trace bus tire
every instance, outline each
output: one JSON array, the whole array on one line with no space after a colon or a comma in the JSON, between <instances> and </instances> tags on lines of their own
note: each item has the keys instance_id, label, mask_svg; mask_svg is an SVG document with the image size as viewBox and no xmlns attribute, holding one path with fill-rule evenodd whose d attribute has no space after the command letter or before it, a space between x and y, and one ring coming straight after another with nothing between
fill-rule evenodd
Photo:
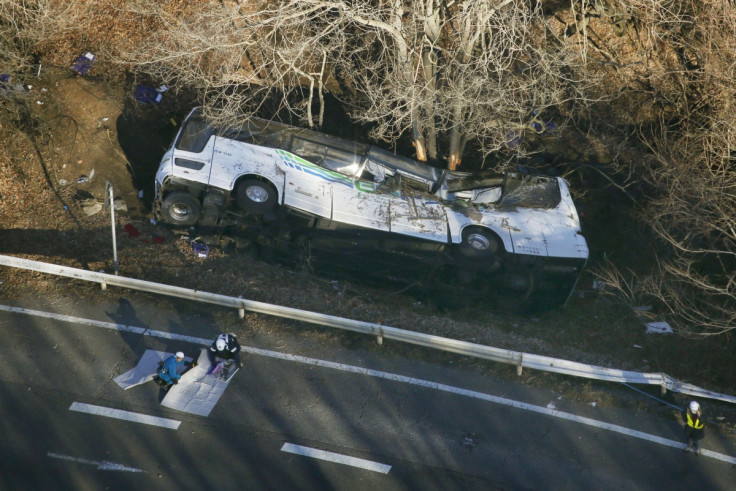
<instances>
[{"instance_id":1,"label":"bus tire","mask_svg":"<svg viewBox=\"0 0 736 491\"><path fill-rule=\"evenodd\" d=\"M267 181L256 179L247 179L242 181L237 185L236 192L236 200L238 207L250 213L261 215L265 214L273 210L277 203L278 195L276 189Z\"/></svg>"},{"instance_id":2,"label":"bus tire","mask_svg":"<svg viewBox=\"0 0 736 491\"><path fill-rule=\"evenodd\" d=\"M491 231L478 227L469 227L463 230L462 237L462 242L459 249L461 254L467 257L474 258L488 258L496 255L499 251L499 241Z\"/></svg>"},{"instance_id":3,"label":"bus tire","mask_svg":"<svg viewBox=\"0 0 736 491\"><path fill-rule=\"evenodd\" d=\"M199 219L201 210L201 206L197 199L185 191L175 191L166 196L161 206L161 213L165 221L173 225L178 225L187 226L194 225Z\"/></svg>"}]
</instances>

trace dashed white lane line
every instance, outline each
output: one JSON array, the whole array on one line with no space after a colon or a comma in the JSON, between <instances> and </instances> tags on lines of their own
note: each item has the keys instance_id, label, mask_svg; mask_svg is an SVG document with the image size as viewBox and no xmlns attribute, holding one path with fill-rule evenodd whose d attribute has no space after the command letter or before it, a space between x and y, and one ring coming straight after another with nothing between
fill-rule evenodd
<instances>
[{"instance_id":1,"label":"dashed white lane line","mask_svg":"<svg viewBox=\"0 0 736 491\"><path fill-rule=\"evenodd\" d=\"M616 425L544 407L504 398L425 380L359 367L285 353L243 346L242 351L258 355L333 369L405 383L473 398L542 414L626 435L677 449L683 449L686 445L679 441L675 441ZM145 329L143 328L93 320L23 308L0 305L0 311L4 311L48 318L78 324L99 327L188 342L208 346L212 340ZM736 465L736 457L701 448L702 455Z\"/></svg>"},{"instance_id":2,"label":"dashed white lane line","mask_svg":"<svg viewBox=\"0 0 736 491\"><path fill-rule=\"evenodd\" d=\"M546 415L626 435L666 446L681 449L685 449L685 443L671 440L613 424L544 407L474 391L425 380L369 369L290 354L249 347L242 347L242 350L250 353L333 369L405 383L499 404ZM707 456L736 465L736 457L730 456L701 448L701 456Z\"/></svg>"},{"instance_id":3,"label":"dashed white lane line","mask_svg":"<svg viewBox=\"0 0 736 491\"><path fill-rule=\"evenodd\" d=\"M389 472L392 466L375 462L345 455L289 443L286 443L282 446L281 451L336 463L364 469L385 474Z\"/></svg>"},{"instance_id":4,"label":"dashed white lane line","mask_svg":"<svg viewBox=\"0 0 736 491\"><path fill-rule=\"evenodd\" d=\"M46 456L58 459L96 466L98 470L109 471L122 471L138 473L143 472L142 470L130 467L120 464L107 461L95 461L49 452Z\"/></svg>"},{"instance_id":5,"label":"dashed white lane line","mask_svg":"<svg viewBox=\"0 0 736 491\"><path fill-rule=\"evenodd\" d=\"M181 421L158 417L111 408L75 402L69 408L69 410L117 419L123 420L177 430L180 425Z\"/></svg>"}]
</instances>

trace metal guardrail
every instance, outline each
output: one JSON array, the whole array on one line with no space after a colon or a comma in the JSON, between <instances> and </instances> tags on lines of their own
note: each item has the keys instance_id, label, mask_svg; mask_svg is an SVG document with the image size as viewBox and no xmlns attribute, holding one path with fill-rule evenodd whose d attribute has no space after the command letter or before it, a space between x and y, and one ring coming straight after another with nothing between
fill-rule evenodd
<instances>
[{"instance_id":1,"label":"metal guardrail","mask_svg":"<svg viewBox=\"0 0 736 491\"><path fill-rule=\"evenodd\" d=\"M694 396L736 403L736 397L714 392L685 383L661 373L644 373L612 369L538 355L509 350L405 330L380 324L354 320L255 301L130 278L8 256L0 255L0 265L99 283L104 291L110 285L238 309L239 317L244 318L245 310L325 326L348 330L377 337L379 345L386 338L425 347L516 366L519 376L525 368L605 381L660 386L663 393L669 390Z\"/></svg>"}]
</instances>

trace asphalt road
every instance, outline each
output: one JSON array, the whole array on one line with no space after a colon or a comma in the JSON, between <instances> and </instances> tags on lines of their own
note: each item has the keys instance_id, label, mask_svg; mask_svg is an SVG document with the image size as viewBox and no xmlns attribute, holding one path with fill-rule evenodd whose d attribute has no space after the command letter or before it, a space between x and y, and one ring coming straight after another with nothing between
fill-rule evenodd
<instances>
[{"instance_id":1,"label":"asphalt road","mask_svg":"<svg viewBox=\"0 0 736 491\"><path fill-rule=\"evenodd\" d=\"M0 309L0 362L0 420L4 437L0 442L0 489L303 489L308 490L479 489L735 489L735 440L708 434L701 457L680 450L681 429L673 419L646 413L635 413L560 400L553 391L533 389L463 369L395 356L388 350L368 350L338 342L330 336L302 336L299 331L275 330L241 338L246 366L239 371L208 418L161 407L162 392L152 382L124 391L112 379L136 365L145 349L198 352L197 339L210 340L238 322L236 314L204 306L194 315L166 301L139 296L134 300L109 291L99 304L47 298L16 300L14 306L56 314L50 318ZM110 417L111 411L125 411L140 419L154 417L177 424L175 428ZM149 327L165 334L145 335L134 332L136 327ZM76 317L61 320L57 313ZM223 325L223 315L232 317Z\"/></svg>"}]
</instances>

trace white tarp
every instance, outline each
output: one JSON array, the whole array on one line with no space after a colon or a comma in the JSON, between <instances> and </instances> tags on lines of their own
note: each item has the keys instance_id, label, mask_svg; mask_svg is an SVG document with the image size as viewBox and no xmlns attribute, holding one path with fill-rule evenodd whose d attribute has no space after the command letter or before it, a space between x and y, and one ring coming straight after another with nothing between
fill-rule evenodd
<instances>
[{"instance_id":1,"label":"white tarp","mask_svg":"<svg viewBox=\"0 0 736 491\"><path fill-rule=\"evenodd\" d=\"M207 374L210 364L207 354L207 348L202 348L198 361L198 365L185 374L177 385L173 386L166 395L161 403L163 406L180 411L205 416L209 415L224 392L232 377L225 381L219 380L217 374Z\"/></svg>"},{"instance_id":2,"label":"white tarp","mask_svg":"<svg viewBox=\"0 0 736 491\"><path fill-rule=\"evenodd\" d=\"M173 353L151 350L146 350L136 367L120 375L114 379L124 390L137 386L152 380L158 369L159 363L164 360L173 355ZM178 372L186 368L184 367L179 367ZM186 357L187 362L193 359Z\"/></svg>"}]
</instances>

